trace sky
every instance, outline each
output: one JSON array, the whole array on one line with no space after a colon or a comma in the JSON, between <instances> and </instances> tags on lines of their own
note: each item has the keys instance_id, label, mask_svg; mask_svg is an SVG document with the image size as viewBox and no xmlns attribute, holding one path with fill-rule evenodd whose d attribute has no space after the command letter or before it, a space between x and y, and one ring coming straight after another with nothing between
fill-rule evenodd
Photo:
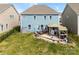
<instances>
[{"instance_id":1,"label":"sky","mask_svg":"<svg viewBox=\"0 0 79 59\"><path fill-rule=\"evenodd\" d=\"M18 12L20 13L34 5L40 5L38 4L46 5L53 9L54 9L59 12L63 12L64 9L66 5L65 3L38 3L40 4L36 3L15 3L17 4L13 4Z\"/></svg>"}]
</instances>

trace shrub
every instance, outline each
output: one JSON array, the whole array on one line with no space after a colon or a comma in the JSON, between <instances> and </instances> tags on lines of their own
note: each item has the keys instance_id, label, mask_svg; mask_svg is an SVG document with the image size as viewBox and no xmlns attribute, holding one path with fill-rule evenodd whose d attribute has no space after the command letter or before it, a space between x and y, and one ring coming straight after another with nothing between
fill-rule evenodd
<instances>
[{"instance_id":1,"label":"shrub","mask_svg":"<svg viewBox=\"0 0 79 59\"><path fill-rule=\"evenodd\" d=\"M16 27L15 27L11 30L1 35L0 36L0 42L1 42L5 39L10 35L13 33L18 32L20 32L20 27L18 26Z\"/></svg>"}]
</instances>

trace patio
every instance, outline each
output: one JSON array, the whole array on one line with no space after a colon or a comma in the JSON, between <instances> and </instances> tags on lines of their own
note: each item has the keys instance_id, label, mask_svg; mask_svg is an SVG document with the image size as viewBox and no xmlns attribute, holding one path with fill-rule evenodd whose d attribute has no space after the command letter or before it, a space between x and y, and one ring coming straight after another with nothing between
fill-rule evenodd
<instances>
[{"instance_id":1,"label":"patio","mask_svg":"<svg viewBox=\"0 0 79 59\"><path fill-rule=\"evenodd\" d=\"M68 41L67 37L68 38L67 28L61 25L53 24L49 24L48 27L48 31L46 32L42 31L38 32L35 32L35 37L39 39L42 39L49 42L54 43L59 43L66 44Z\"/></svg>"},{"instance_id":2,"label":"patio","mask_svg":"<svg viewBox=\"0 0 79 59\"><path fill-rule=\"evenodd\" d=\"M50 35L46 33L47 34L42 34L36 37L36 38L41 39L42 39L48 42L55 43L67 44L67 41L63 39L61 39L56 36L50 36Z\"/></svg>"}]
</instances>

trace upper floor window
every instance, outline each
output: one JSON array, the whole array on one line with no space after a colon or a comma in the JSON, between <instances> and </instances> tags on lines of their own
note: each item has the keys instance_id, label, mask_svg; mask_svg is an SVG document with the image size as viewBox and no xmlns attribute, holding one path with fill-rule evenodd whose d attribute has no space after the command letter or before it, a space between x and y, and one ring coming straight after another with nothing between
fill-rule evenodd
<instances>
[{"instance_id":1,"label":"upper floor window","mask_svg":"<svg viewBox=\"0 0 79 59\"><path fill-rule=\"evenodd\" d=\"M50 21L52 18L52 16L50 16Z\"/></svg>"},{"instance_id":2,"label":"upper floor window","mask_svg":"<svg viewBox=\"0 0 79 59\"><path fill-rule=\"evenodd\" d=\"M14 15L10 15L10 19L14 19L15 16Z\"/></svg>"},{"instance_id":3,"label":"upper floor window","mask_svg":"<svg viewBox=\"0 0 79 59\"><path fill-rule=\"evenodd\" d=\"M31 29L31 25L28 25L28 29Z\"/></svg>"},{"instance_id":4,"label":"upper floor window","mask_svg":"<svg viewBox=\"0 0 79 59\"><path fill-rule=\"evenodd\" d=\"M44 16L44 19L46 19L46 16Z\"/></svg>"},{"instance_id":5,"label":"upper floor window","mask_svg":"<svg viewBox=\"0 0 79 59\"><path fill-rule=\"evenodd\" d=\"M36 16L34 16L34 21L36 18Z\"/></svg>"}]
</instances>

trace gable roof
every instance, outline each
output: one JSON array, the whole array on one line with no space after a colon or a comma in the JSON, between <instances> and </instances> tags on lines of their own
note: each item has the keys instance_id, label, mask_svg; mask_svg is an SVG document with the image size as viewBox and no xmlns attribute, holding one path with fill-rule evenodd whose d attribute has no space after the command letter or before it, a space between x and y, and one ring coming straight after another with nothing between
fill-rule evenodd
<instances>
[{"instance_id":1,"label":"gable roof","mask_svg":"<svg viewBox=\"0 0 79 59\"><path fill-rule=\"evenodd\" d=\"M18 13L15 8L12 4L0 4L0 13L1 13L10 7L13 7L17 13L18 15Z\"/></svg>"},{"instance_id":2,"label":"gable roof","mask_svg":"<svg viewBox=\"0 0 79 59\"><path fill-rule=\"evenodd\" d=\"M77 13L75 14L79 14L79 3L70 3L68 4L72 9L73 10Z\"/></svg>"},{"instance_id":3,"label":"gable roof","mask_svg":"<svg viewBox=\"0 0 79 59\"><path fill-rule=\"evenodd\" d=\"M29 8L20 14L58 14L58 12L53 9L52 9L45 5L33 5L33 6Z\"/></svg>"},{"instance_id":4,"label":"gable roof","mask_svg":"<svg viewBox=\"0 0 79 59\"><path fill-rule=\"evenodd\" d=\"M0 4L0 13L4 11L6 9L10 7L10 4Z\"/></svg>"}]
</instances>

